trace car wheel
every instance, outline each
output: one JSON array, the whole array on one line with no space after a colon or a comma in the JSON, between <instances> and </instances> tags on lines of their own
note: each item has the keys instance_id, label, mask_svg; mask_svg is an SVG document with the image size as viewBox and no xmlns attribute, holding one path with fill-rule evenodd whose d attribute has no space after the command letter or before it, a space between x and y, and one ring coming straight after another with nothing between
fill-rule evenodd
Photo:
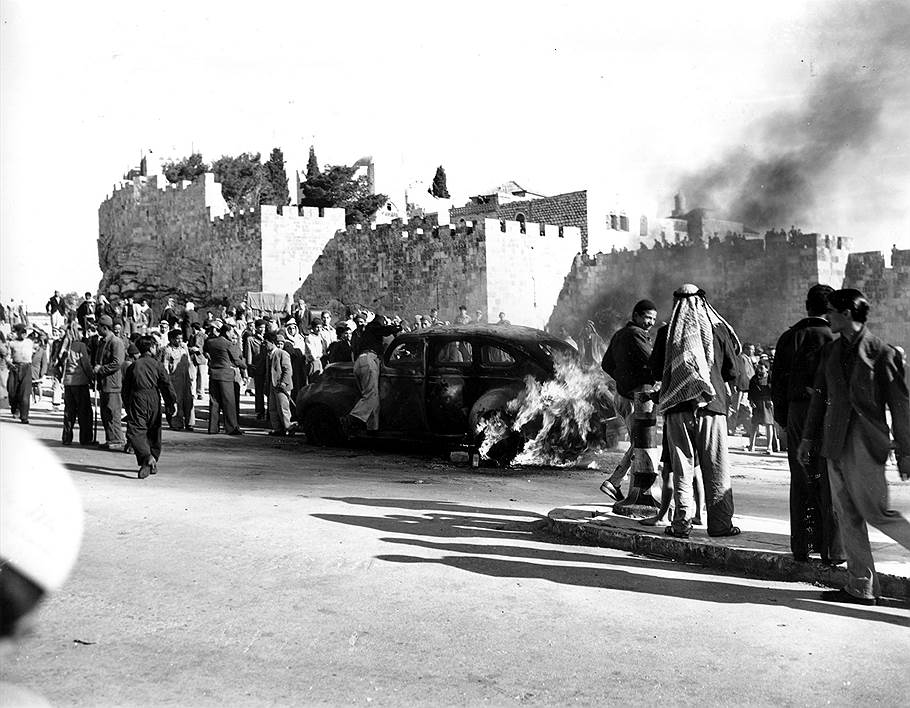
<instances>
[{"instance_id":1,"label":"car wheel","mask_svg":"<svg viewBox=\"0 0 910 708\"><path fill-rule=\"evenodd\" d=\"M337 446L343 444L345 437L339 419L329 407L324 405L315 405L309 407L303 412L302 427L308 443L320 446Z\"/></svg>"},{"instance_id":2,"label":"car wheel","mask_svg":"<svg viewBox=\"0 0 910 708\"><path fill-rule=\"evenodd\" d=\"M486 460L499 467L508 467L524 446L524 438L520 433L509 430L503 438L494 443L486 453ZM482 413L479 417L479 421L486 422L497 416L505 417L505 411L489 410ZM475 443L478 448L484 443L485 434L481 432L475 434Z\"/></svg>"}]
</instances>

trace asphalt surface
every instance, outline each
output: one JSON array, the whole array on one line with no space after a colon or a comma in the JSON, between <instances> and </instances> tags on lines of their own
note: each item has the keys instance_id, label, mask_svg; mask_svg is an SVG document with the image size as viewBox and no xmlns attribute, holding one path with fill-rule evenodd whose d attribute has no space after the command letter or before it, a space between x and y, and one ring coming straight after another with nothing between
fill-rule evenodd
<instances>
[{"instance_id":1,"label":"asphalt surface","mask_svg":"<svg viewBox=\"0 0 910 708\"><path fill-rule=\"evenodd\" d=\"M260 430L239 438L167 431L158 475L138 481L133 456L59 445L59 415L38 411L28 429L61 456L84 498L86 529L80 560L65 588L42 605L30 633L2 655L0 679L27 688L56 705L472 705L634 703L769 705L862 704L905 705L910 692L910 609L901 605L866 607L827 604L817 599L821 588L801 583L767 582L565 541L540 532L540 521L552 507L596 501L602 473L585 470L479 470L456 466L429 452L382 449L328 450L310 447L300 440L267 438ZM734 455L737 508L745 513L786 518L786 464L782 457ZM910 513L909 485L893 484L895 507Z\"/></svg>"}]
</instances>

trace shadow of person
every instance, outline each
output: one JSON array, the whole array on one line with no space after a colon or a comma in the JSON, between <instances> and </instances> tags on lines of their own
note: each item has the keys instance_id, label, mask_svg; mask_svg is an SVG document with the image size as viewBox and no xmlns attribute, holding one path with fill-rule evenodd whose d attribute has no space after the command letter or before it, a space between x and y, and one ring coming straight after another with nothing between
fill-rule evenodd
<instances>
[{"instance_id":1,"label":"shadow of person","mask_svg":"<svg viewBox=\"0 0 910 708\"><path fill-rule=\"evenodd\" d=\"M109 469L94 465L75 463L65 463L65 467L70 471L75 473L77 472L107 476L112 476L132 479L136 479L136 473L132 468L122 469Z\"/></svg>"},{"instance_id":2,"label":"shadow of person","mask_svg":"<svg viewBox=\"0 0 910 708\"><path fill-rule=\"evenodd\" d=\"M740 604L764 604L788 607L797 610L815 612L910 627L910 618L856 606L828 603L817 599L808 591L771 589L698 578L660 577L617 569L602 565L595 568L590 567L546 564L475 556L445 556L433 559L407 555L380 554L376 558L387 562L409 564L437 564L468 572L499 578L535 579L569 585L640 593L657 596L681 598L711 603Z\"/></svg>"},{"instance_id":3,"label":"shadow of person","mask_svg":"<svg viewBox=\"0 0 910 708\"><path fill-rule=\"evenodd\" d=\"M528 539L540 522L516 521L508 519L440 513L429 513L419 516L397 514L378 517L338 514L316 513L311 516L322 520L367 528L388 533L457 538L458 537L494 536L501 539Z\"/></svg>"},{"instance_id":4,"label":"shadow of person","mask_svg":"<svg viewBox=\"0 0 910 708\"><path fill-rule=\"evenodd\" d=\"M324 497L325 500L338 501L350 504L378 507L387 507L416 510L424 510L433 509L442 511L461 512L476 514L484 514L508 516L522 516L540 519L545 517L540 514L520 509L514 509L463 505L459 503L435 500L381 498L377 499L360 497Z\"/></svg>"}]
</instances>

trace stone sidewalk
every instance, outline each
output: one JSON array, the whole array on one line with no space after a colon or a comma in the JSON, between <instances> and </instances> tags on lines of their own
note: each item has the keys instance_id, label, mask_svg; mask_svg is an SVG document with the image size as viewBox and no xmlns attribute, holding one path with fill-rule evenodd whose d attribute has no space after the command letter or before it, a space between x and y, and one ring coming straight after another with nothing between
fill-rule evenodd
<instances>
[{"instance_id":1,"label":"stone sidewalk","mask_svg":"<svg viewBox=\"0 0 910 708\"><path fill-rule=\"evenodd\" d=\"M846 576L845 566L829 567L814 558L807 563L793 561L789 548L789 525L785 522L765 518L736 515L733 522L742 529L742 535L730 538L710 538L704 527L696 527L688 539L679 539L665 535L666 526L648 527L631 518L613 514L609 503L567 506L550 510L546 524L551 533L592 545L623 550L647 556L656 556L742 574L748 577L785 581L803 581L836 588L843 587ZM910 603L910 553L875 530L871 530L870 537L883 596Z\"/></svg>"}]
</instances>

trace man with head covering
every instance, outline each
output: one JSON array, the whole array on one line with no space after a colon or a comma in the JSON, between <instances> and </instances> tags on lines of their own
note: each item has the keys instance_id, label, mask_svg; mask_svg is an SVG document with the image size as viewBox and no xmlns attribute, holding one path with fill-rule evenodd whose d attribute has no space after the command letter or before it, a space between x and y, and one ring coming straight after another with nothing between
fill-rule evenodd
<instances>
[{"instance_id":1,"label":"man with head covering","mask_svg":"<svg viewBox=\"0 0 910 708\"><path fill-rule=\"evenodd\" d=\"M277 331L266 333L268 344L262 347L267 359L266 384L268 395L269 420L271 427L270 436L281 436L292 434L292 428L290 408L290 399L293 382L292 373L291 358L284 346L285 342L285 335Z\"/></svg>"},{"instance_id":2,"label":"man with head covering","mask_svg":"<svg viewBox=\"0 0 910 708\"><path fill-rule=\"evenodd\" d=\"M254 383L254 398L255 412L257 420L263 420L266 416L266 404L265 400L266 384L266 376L268 360L268 352L265 347L266 324L263 319L257 319L253 324L253 332L244 338L244 358L247 369Z\"/></svg>"},{"instance_id":3,"label":"man with head covering","mask_svg":"<svg viewBox=\"0 0 910 708\"><path fill-rule=\"evenodd\" d=\"M18 415L22 424L29 424L29 418L32 388L32 366L35 350L34 341L26 336L27 328L25 324L17 323L13 327L13 336L7 344L10 351L10 359L7 383L10 411L13 416Z\"/></svg>"},{"instance_id":4,"label":"man with head covering","mask_svg":"<svg viewBox=\"0 0 910 708\"><path fill-rule=\"evenodd\" d=\"M828 300L828 316L832 332L841 336L824 346L814 382L808 414L797 454L802 465L809 465L816 454L826 459L835 511L847 560L847 585L842 589L821 593L822 600L869 605L876 604L880 591L866 525L872 525L910 551L910 520L890 507L885 472L893 432L899 477L903 480L910 480L910 402L902 357L898 351L868 331L866 323L870 307L863 293L853 288L833 291ZM886 406L891 412L891 430L886 415Z\"/></svg>"},{"instance_id":5,"label":"man with head covering","mask_svg":"<svg viewBox=\"0 0 910 708\"><path fill-rule=\"evenodd\" d=\"M709 536L732 536L740 533L740 529L732 524L734 506L727 456L727 402L726 382L735 380L741 344L733 329L707 301L704 291L692 284L685 284L674 292L674 308L669 322L658 333L650 362L651 371L662 375L658 412L664 414L673 474L675 510L672 524L666 534L678 537L688 537L697 511L692 508L692 487L696 460L701 466L707 506L707 528Z\"/></svg>"},{"instance_id":6,"label":"man with head covering","mask_svg":"<svg viewBox=\"0 0 910 708\"><path fill-rule=\"evenodd\" d=\"M101 447L111 451L122 451L126 442L121 422L122 414L122 369L126 354L123 340L113 334L113 320L107 315L103 315L98 319L99 344L95 354L93 370L100 393L101 420L104 428L106 441Z\"/></svg>"},{"instance_id":7,"label":"man with head covering","mask_svg":"<svg viewBox=\"0 0 910 708\"><path fill-rule=\"evenodd\" d=\"M655 323L657 315L656 305L650 300L644 299L635 304L630 321L613 335L602 360L602 369L616 381L617 396L615 400L617 414L623 417L630 435L630 446L612 474L601 486L601 491L620 501L625 497L619 486L631 466L633 450L631 431L632 427L633 403L635 393L654 383L655 378L651 371L649 361L653 349L649 332Z\"/></svg>"}]
</instances>

